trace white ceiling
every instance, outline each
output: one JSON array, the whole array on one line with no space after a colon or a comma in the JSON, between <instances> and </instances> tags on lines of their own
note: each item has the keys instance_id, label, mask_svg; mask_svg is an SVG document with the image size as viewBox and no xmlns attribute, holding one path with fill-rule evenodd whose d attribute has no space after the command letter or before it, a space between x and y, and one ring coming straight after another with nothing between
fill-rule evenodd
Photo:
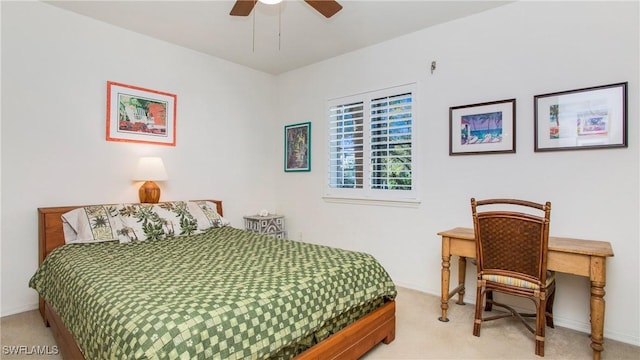
<instances>
[{"instance_id":1,"label":"white ceiling","mask_svg":"<svg viewBox=\"0 0 640 360\"><path fill-rule=\"evenodd\" d=\"M474 0L470 1L400 1L338 0L344 8L330 19L325 18L302 0L288 0L278 5L257 4L249 17L236 17L228 15L235 2L230 0L204 1L148 1L45 1L49 4L124 28L268 73L278 74L425 28L490 9L511 2Z\"/></svg>"}]
</instances>

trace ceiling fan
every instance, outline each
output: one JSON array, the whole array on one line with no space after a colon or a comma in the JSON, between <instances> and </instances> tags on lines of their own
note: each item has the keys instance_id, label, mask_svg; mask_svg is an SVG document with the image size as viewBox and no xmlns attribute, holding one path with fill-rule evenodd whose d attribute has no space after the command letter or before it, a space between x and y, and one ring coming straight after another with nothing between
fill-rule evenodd
<instances>
[{"instance_id":1,"label":"ceiling fan","mask_svg":"<svg viewBox=\"0 0 640 360\"><path fill-rule=\"evenodd\" d=\"M306 0L304 1L327 18L331 17L343 8L337 1L331 0ZM236 0L236 1L230 13L233 16L248 16L256 4L257 0ZM265 0L259 0L266 3L278 3L281 1Z\"/></svg>"}]
</instances>

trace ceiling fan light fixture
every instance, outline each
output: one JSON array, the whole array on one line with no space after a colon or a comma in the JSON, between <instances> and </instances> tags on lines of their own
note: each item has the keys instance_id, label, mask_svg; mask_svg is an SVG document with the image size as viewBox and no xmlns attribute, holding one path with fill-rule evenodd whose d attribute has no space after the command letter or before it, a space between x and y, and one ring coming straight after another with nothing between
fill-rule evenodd
<instances>
[{"instance_id":1,"label":"ceiling fan light fixture","mask_svg":"<svg viewBox=\"0 0 640 360\"><path fill-rule=\"evenodd\" d=\"M330 18L342 9L342 6L335 0L303 0L310 6L327 18ZM270 5L282 3L282 0L236 0L230 14L232 16L248 16L252 11L257 2L258 1Z\"/></svg>"}]
</instances>

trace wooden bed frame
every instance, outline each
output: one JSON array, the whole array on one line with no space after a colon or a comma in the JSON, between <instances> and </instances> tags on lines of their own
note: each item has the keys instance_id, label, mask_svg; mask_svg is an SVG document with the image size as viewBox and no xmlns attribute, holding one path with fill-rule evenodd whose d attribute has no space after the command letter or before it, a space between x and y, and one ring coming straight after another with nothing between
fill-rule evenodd
<instances>
[{"instance_id":1,"label":"wooden bed frame","mask_svg":"<svg viewBox=\"0 0 640 360\"><path fill-rule=\"evenodd\" d=\"M388 344L395 339L395 301L389 301L381 307L370 313L299 355L294 359L299 360L344 359L357 359L381 342ZM38 208L39 238L39 266L43 262L47 255L57 247L65 244L61 215L71 210L84 206L69 206ZM83 355L71 334L54 310L44 299L39 298L39 310L46 326L50 326L57 344L64 359L84 359ZM222 201L216 200L207 200L216 204L218 212L222 216Z\"/></svg>"}]
</instances>

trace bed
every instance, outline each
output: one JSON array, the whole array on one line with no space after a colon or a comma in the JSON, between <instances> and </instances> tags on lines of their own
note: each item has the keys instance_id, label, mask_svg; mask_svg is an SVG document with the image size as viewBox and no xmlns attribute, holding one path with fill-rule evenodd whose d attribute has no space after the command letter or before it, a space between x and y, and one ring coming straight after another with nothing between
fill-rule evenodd
<instances>
[{"instance_id":1,"label":"bed","mask_svg":"<svg viewBox=\"0 0 640 360\"><path fill-rule=\"evenodd\" d=\"M65 243L62 215L87 206L39 207L39 269L29 283L40 295L40 312L46 325L50 327L64 359L126 358L131 359L171 358L260 359L357 359L381 342L387 344L395 339L395 286L382 266L366 254L265 236L227 226L212 227L197 233L165 239L154 239L123 244L113 241L77 245ZM206 200L220 217L223 213L222 201ZM172 258L176 254L187 254L186 258Z\"/></svg>"}]
</instances>

